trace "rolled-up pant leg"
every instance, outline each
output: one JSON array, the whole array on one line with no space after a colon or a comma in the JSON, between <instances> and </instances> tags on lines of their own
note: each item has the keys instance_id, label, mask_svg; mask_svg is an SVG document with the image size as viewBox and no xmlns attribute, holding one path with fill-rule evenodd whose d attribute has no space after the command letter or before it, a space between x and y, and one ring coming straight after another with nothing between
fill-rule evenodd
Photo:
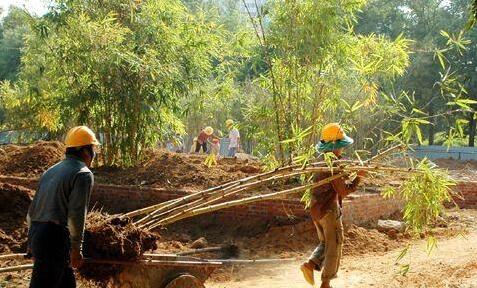
<instances>
[{"instance_id":1,"label":"rolled-up pant leg","mask_svg":"<svg viewBox=\"0 0 477 288\"><path fill-rule=\"evenodd\" d=\"M322 281L330 280L337 277L337 273L339 268L341 256L342 256L342 247L344 235L343 234L343 227L341 219L341 211L337 203L324 217L319 220L319 224L323 227L323 232L325 245L324 258L321 277Z\"/></svg>"},{"instance_id":2,"label":"rolled-up pant leg","mask_svg":"<svg viewBox=\"0 0 477 288\"><path fill-rule=\"evenodd\" d=\"M315 269L319 271L321 269L324 258L325 246L325 241L323 228L319 222L319 220L315 221L314 219L313 221L317 231L318 237L320 242L316 248L314 250L308 260L314 263L315 265Z\"/></svg>"},{"instance_id":3,"label":"rolled-up pant leg","mask_svg":"<svg viewBox=\"0 0 477 288\"><path fill-rule=\"evenodd\" d=\"M52 223L34 223L30 229L29 238L29 244L32 250L32 254L35 259L30 286L30 288L75 288L76 284L73 270L69 264L69 251L70 247L69 238L69 233L66 228Z\"/></svg>"}]
</instances>

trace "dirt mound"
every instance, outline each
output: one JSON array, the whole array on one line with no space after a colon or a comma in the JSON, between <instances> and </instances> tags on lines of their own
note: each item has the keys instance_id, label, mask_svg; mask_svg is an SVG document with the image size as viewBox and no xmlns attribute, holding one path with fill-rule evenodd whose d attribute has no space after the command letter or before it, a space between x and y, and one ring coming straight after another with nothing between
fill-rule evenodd
<instances>
[{"instance_id":1,"label":"dirt mound","mask_svg":"<svg viewBox=\"0 0 477 288\"><path fill-rule=\"evenodd\" d=\"M4 183L0 183L0 253L11 251L16 252L23 250L25 247L27 230L26 225L26 215L34 193L35 192L22 186L16 186Z\"/></svg>"},{"instance_id":2,"label":"dirt mound","mask_svg":"<svg viewBox=\"0 0 477 288\"><path fill-rule=\"evenodd\" d=\"M4 146L0 149L4 152L0 152L0 174L28 177L35 177L40 175L51 166L63 159L64 155L65 147L62 143L55 141L39 141L28 146L8 145Z\"/></svg>"},{"instance_id":3,"label":"dirt mound","mask_svg":"<svg viewBox=\"0 0 477 288\"><path fill-rule=\"evenodd\" d=\"M83 253L85 257L96 259L109 259L129 261L133 261L139 259L144 252L157 249L158 235L138 228L128 218L122 219L98 212L92 212L88 214L84 239ZM121 271L121 266L117 265L110 265L86 264L80 270L81 275L87 279L99 282L104 282Z\"/></svg>"},{"instance_id":4,"label":"dirt mound","mask_svg":"<svg viewBox=\"0 0 477 288\"><path fill-rule=\"evenodd\" d=\"M94 169L97 182L121 185L143 185L156 187L179 188L202 189L218 185L230 181L243 178L260 172L261 170L259 162L248 160L220 159L217 166L208 167L204 163L206 155L197 155L177 153L172 153L162 150L156 150L149 153L145 161L136 167L123 169L115 168L100 168Z\"/></svg>"},{"instance_id":5,"label":"dirt mound","mask_svg":"<svg viewBox=\"0 0 477 288\"><path fill-rule=\"evenodd\" d=\"M369 254L369 252L385 252L400 246L398 241L387 235L382 233L375 229L367 229L355 225L351 225L345 232L345 237L343 247L343 254L348 255L354 255Z\"/></svg>"},{"instance_id":6,"label":"dirt mound","mask_svg":"<svg viewBox=\"0 0 477 288\"><path fill-rule=\"evenodd\" d=\"M309 250L319 243L316 229L311 221L306 221L297 224L271 228L263 235L257 237L241 240L240 246L245 247L250 255L258 255L261 257L273 257L277 256L282 257L307 256L304 252ZM356 255L365 254L371 252L385 252L391 249L401 246L398 240L392 239L385 234L373 229L368 229L352 225L345 228L345 238L343 248L343 254L348 255Z\"/></svg>"}]
</instances>

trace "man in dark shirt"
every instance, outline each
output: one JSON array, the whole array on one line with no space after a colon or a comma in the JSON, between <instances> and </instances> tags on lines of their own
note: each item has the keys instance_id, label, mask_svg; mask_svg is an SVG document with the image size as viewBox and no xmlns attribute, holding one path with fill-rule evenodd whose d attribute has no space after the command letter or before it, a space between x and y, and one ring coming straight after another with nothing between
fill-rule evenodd
<instances>
[{"instance_id":1,"label":"man in dark shirt","mask_svg":"<svg viewBox=\"0 0 477 288\"><path fill-rule=\"evenodd\" d=\"M82 247L85 220L90 196L93 185L93 175L89 168L95 156L94 147L99 144L93 132L87 126L78 126L71 129L68 133L65 140L66 148L65 159L51 167L41 176L38 189L29 208L27 219L29 228L28 239L28 253L34 258L34 266L30 284L30 288L73 288L77 286L72 268L78 268L83 264Z\"/></svg>"},{"instance_id":2,"label":"man in dark shirt","mask_svg":"<svg viewBox=\"0 0 477 288\"><path fill-rule=\"evenodd\" d=\"M311 216L318 233L320 243L314 251L308 261L301 265L301 269L305 279L310 285L314 285L314 281L313 270L322 271L321 278L321 288L331 288L330 283L331 279L336 278L340 262L343 239L343 227L341 219L341 203L343 198L355 191L363 173L360 172L356 178L351 183L347 183L345 178L339 178L334 180L329 183L315 188L312 192L312 199L310 207ZM352 144L353 140L346 135L338 123L330 123L323 128L322 132L321 141L317 148L321 152L330 152L334 153L336 157L340 158L344 147ZM331 170L330 172L315 173L315 182L323 180L332 176Z\"/></svg>"}]
</instances>

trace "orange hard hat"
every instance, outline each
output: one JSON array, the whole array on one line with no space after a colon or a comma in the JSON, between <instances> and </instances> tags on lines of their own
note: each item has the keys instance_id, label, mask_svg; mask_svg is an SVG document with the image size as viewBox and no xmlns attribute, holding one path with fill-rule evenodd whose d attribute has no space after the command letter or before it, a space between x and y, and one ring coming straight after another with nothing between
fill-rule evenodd
<instances>
[{"instance_id":1,"label":"orange hard hat","mask_svg":"<svg viewBox=\"0 0 477 288\"><path fill-rule=\"evenodd\" d=\"M339 123L329 123L323 127L321 134L321 139L319 140L326 142L334 142L338 140L342 140L344 139L346 135Z\"/></svg>"},{"instance_id":2,"label":"orange hard hat","mask_svg":"<svg viewBox=\"0 0 477 288\"><path fill-rule=\"evenodd\" d=\"M86 126L77 126L72 128L68 131L68 132L65 139L65 144L67 148L74 147L79 147L89 145L100 145L100 143L97 139L94 133L91 129Z\"/></svg>"}]
</instances>

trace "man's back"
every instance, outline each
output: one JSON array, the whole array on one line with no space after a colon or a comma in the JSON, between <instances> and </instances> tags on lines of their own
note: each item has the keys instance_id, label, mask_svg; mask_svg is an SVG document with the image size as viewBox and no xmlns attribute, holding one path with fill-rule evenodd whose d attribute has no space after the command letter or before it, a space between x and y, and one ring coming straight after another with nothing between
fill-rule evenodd
<instances>
[{"instance_id":1,"label":"man's back","mask_svg":"<svg viewBox=\"0 0 477 288\"><path fill-rule=\"evenodd\" d=\"M53 222L60 225L67 226L68 210L68 205L70 198L83 197L89 200L89 195L73 195L77 197L70 197L76 181L81 178L87 180L78 182L92 184L93 176L91 172L83 162L73 157L67 156L67 158L51 167L42 175L39 186L29 209L29 216L31 221L44 222Z\"/></svg>"}]
</instances>

